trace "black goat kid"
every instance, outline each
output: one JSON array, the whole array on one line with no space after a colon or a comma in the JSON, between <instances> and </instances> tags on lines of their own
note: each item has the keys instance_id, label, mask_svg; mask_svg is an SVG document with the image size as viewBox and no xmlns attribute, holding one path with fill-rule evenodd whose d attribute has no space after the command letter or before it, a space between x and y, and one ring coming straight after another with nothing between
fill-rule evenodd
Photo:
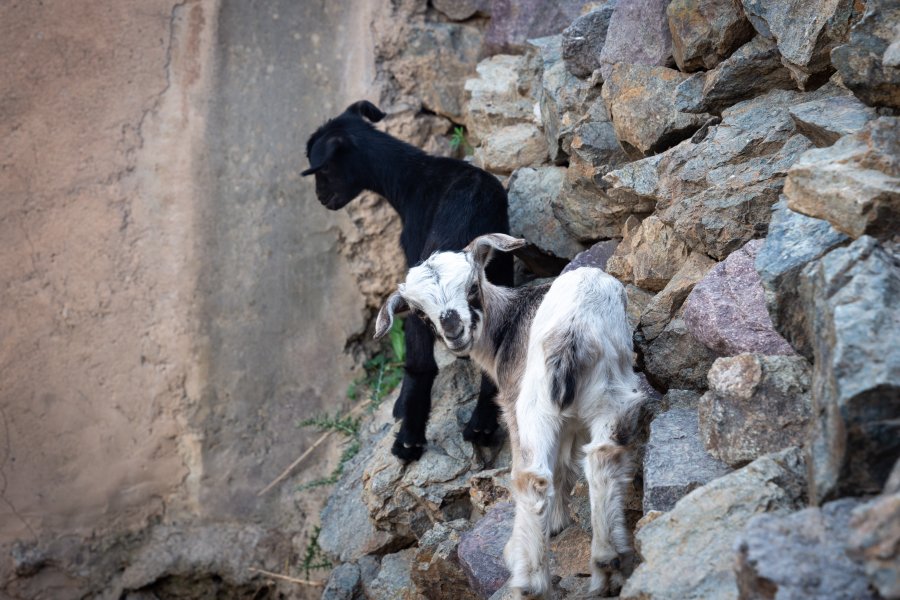
<instances>
[{"instance_id":1,"label":"black goat kid","mask_svg":"<svg viewBox=\"0 0 900 600\"><path fill-rule=\"evenodd\" d=\"M307 156L311 165L302 175L315 174L317 195L321 203L330 210L339 210L366 189L382 195L400 215L402 222L401 244L409 267L415 266L436 251L461 250L473 239L483 234L497 232L508 233L507 198L504 188L495 177L478 168L456 159L430 156L416 148L374 128L370 122L378 122L386 115L371 102L361 101L350 105L345 112L321 126L307 141ZM438 369L433 355L435 338L433 330L416 316L407 319L405 328L406 350L405 374L400 394L394 408L394 416L403 421L391 451L403 461L420 459L426 445L425 430L431 407L431 389ZM480 393L476 407L464 431L464 439L479 445L490 445L496 441L497 421L496 388L489 378L482 376ZM495 284L511 286L513 282L512 257L503 255L489 265L486 275ZM442 317L449 327L458 316L450 311Z\"/></svg>"}]
</instances>

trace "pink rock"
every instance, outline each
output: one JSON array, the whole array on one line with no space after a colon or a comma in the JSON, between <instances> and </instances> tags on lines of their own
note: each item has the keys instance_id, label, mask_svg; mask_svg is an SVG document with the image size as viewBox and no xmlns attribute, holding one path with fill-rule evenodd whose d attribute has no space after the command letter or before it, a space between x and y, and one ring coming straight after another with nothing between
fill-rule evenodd
<instances>
[{"instance_id":1,"label":"pink rock","mask_svg":"<svg viewBox=\"0 0 900 600\"><path fill-rule=\"evenodd\" d=\"M611 17L606 39L600 58L601 70L604 80L610 76L614 64L621 62L637 65L664 66L672 55L673 45L666 12L670 0L629 0L618 3Z\"/></svg>"},{"instance_id":2,"label":"pink rock","mask_svg":"<svg viewBox=\"0 0 900 600\"><path fill-rule=\"evenodd\" d=\"M458 556L459 562L470 583L471 588L482 598L486 599L503 586L509 575L503 559L503 550L509 538L514 518L514 505L510 503L495 504L473 528L463 534L458 547Z\"/></svg>"},{"instance_id":3,"label":"pink rock","mask_svg":"<svg viewBox=\"0 0 900 600\"><path fill-rule=\"evenodd\" d=\"M683 319L691 335L706 346L723 356L732 356L746 352L774 355L791 355L796 353L785 339L775 331L766 307L762 284L754 265L757 253L764 240L752 240L714 267L694 288L685 302Z\"/></svg>"}]
</instances>

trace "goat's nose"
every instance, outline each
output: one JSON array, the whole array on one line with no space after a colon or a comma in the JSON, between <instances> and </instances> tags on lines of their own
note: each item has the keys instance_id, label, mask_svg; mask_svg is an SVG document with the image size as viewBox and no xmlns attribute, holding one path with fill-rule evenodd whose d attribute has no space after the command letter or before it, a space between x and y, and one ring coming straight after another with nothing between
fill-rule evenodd
<instances>
[{"instance_id":1,"label":"goat's nose","mask_svg":"<svg viewBox=\"0 0 900 600\"><path fill-rule=\"evenodd\" d=\"M461 320L456 310L451 309L440 315L440 323L446 337L450 339L457 339L462 333L463 328Z\"/></svg>"}]
</instances>

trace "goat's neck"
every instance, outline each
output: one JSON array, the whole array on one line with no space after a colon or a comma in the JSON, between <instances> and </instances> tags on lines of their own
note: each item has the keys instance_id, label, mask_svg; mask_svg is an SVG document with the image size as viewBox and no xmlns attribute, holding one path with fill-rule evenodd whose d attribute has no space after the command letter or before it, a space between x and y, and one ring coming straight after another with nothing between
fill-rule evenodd
<instances>
[{"instance_id":1,"label":"goat's neck","mask_svg":"<svg viewBox=\"0 0 900 600\"><path fill-rule=\"evenodd\" d=\"M496 365L499 348L502 339L499 333L508 321L507 314L515 299L515 289L493 285L483 277L481 286L482 292L483 318L484 322L479 339L475 342L471 355L475 362L491 375L495 382L498 383Z\"/></svg>"},{"instance_id":2,"label":"goat's neck","mask_svg":"<svg viewBox=\"0 0 900 600\"><path fill-rule=\"evenodd\" d=\"M420 196L417 189L426 184L421 173L423 165L422 157L426 155L421 150L387 135L379 136L378 143L367 148L369 171L367 175L366 188L384 197L404 220L416 198Z\"/></svg>"}]
</instances>

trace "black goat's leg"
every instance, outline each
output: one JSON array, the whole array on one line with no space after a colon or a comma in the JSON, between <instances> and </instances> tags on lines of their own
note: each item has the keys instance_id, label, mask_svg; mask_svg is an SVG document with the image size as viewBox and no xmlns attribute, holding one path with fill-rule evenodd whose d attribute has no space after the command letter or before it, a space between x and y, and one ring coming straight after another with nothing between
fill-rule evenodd
<instances>
[{"instance_id":1,"label":"black goat's leg","mask_svg":"<svg viewBox=\"0 0 900 600\"><path fill-rule=\"evenodd\" d=\"M463 433L464 440L480 446L496 446L502 438L498 433L498 406L496 402L497 394L497 388L488 376L482 372L480 393L475 408Z\"/></svg>"},{"instance_id":2,"label":"black goat's leg","mask_svg":"<svg viewBox=\"0 0 900 600\"><path fill-rule=\"evenodd\" d=\"M426 443L425 431L431 407L431 396L432 386L438 370L434 357L434 336L425 324L415 316L410 316L405 322L406 355L405 374L400 393L394 407L395 417L399 411L402 422L391 452L401 460L408 461L418 460L424 451Z\"/></svg>"}]
</instances>

